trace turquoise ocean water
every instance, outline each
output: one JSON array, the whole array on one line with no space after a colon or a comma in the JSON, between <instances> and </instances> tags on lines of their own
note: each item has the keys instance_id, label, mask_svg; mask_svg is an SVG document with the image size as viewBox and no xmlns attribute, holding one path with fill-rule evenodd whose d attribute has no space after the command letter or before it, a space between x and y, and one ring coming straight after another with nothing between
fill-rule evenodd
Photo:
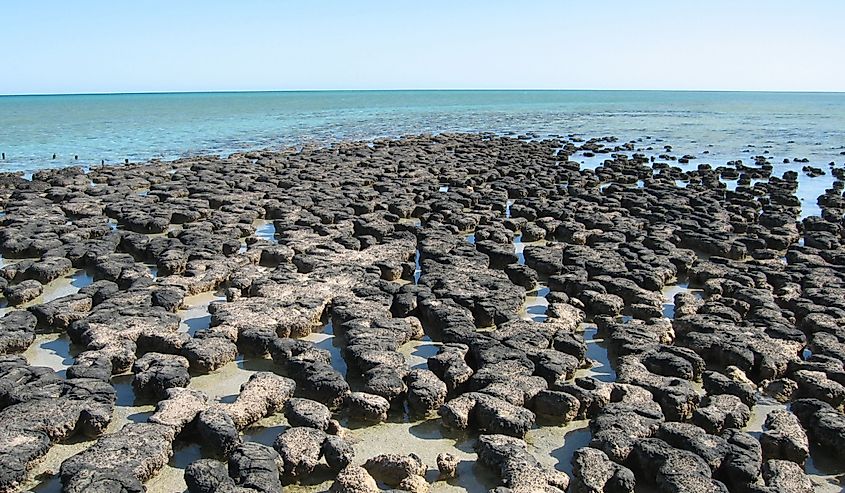
<instances>
[{"instance_id":1,"label":"turquoise ocean water","mask_svg":"<svg viewBox=\"0 0 845 493\"><path fill-rule=\"evenodd\" d=\"M586 137L614 135L622 141L637 139L672 144L675 155L690 154L700 157L693 164L705 162L717 165L731 159L742 159L768 151L775 164L786 158L807 157L815 167L845 161L845 93L772 93L632 91L329 91L315 92L195 93L31 96L0 96L0 150L6 154L0 170L30 172L39 168L146 160L150 158L172 158L203 153L226 154L240 150L308 143L324 143L426 132L465 131L490 131L499 133L576 134ZM823 178L808 193L830 184Z\"/></svg>"}]
</instances>

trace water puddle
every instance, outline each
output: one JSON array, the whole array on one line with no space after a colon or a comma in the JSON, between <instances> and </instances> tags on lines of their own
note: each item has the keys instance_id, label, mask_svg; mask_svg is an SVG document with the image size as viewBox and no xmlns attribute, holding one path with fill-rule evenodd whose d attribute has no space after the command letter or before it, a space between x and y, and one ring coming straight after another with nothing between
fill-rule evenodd
<instances>
[{"instance_id":1,"label":"water puddle","mask_svg":"<svg viewBox=\"0 0 845 493\"><path fill-rule=\"evenodd\" d=\"M30 301L13 307L7 305L5 298L0 303L0 316L4 316L8 312L18 309L25 309L31 306L49 302L65 296L76 294L80 289L94 283L93 274L83 269L80 269L55 280L43 286L43 291L41 295Z\"/></svg>"},{"instance_id":2,"label":"water puddle","mask_svg":"<svg viewBox=\"0 0 845 493\"><path fill-rule=\"evenodd\" d=\"M427 334L422 339L410 341L399 348L399 352L405 357L405 361L411 369L428 369L427 360L436 355L442 343L433 341Z\"/></svg>"},{"instance_id":3,"label":"water puddle","mask_svg":"<svg viewBox=\"0 0 845 493\"><path fill-rule=\"evenodd\" d=\"M278 244L278 241L276 237L276 229L273 220L267 220L259 219L254 222L256 229L255 236L256 238L268 241L272 244Z\"/></svg>"},{"instance_id":4,"label":"water puddle","mask_svg":"<svg viewBox=\"0 0 845 493\"><path fill-rule=\"evenodd\" d=\"M541 422L541 427L537 427L528 431L525 438L530 448L530 452L544 465L566 473L572 478L573 476L571 460L575 451L583 447L588 446L592 438L588 420L576 420L562 426Z\"/></svg>"},{"instance_id":5,"label":"water puddle","mask_svg":"<svg viewBox=\"0 0 845 493\"><path fill-rule=\"evenodd\" d=\"M607 346L604 339L598 335L598 328L594 325L585 323L581 325L586 346L586 358L593 363L590 368L576 370L576 377L592 377L603 382L614 382L617 378L617 374L610 361Z\"/></svg>"},{"instance_id":6,"label":"water puddle","mask_svg":"<svg viewBox=\"0 0 845 493\"><path fill-rule=\"evenodd\" d=\"M22 353L31 366L40 366L52 368L63 377L67 368L73 365L75 352L72 353L72 344L68 336L64 333L37 334L35 339L28 349Z\"/></svg>"},{"instance_id":7,"label":"water puddle","mask_svg":"<svg viewBox=\"0 0 845 493\"><path fill-rule=\"evenodd\" d=\"M186 332L192 336L199 330L208 329L211 319L211 315L208 310L209 304L216 301L224 301L227 299L220 291L203 293L193 296L186 297L183 303L184 308L175 313L180 317L180 331Z\"/></svg>"},{"instance_id":8,"label":"water puddle","mask_svg":"<svg viewBox=\"0 0 845 493\"><path fill-rule=\"evenodd\" d=\"M303 340L313 342L318 348L326 350L331 354L331 361L332 367L345 377L348 371L347 365L342 355L342 351L341 342L335 338L333 324L329 320L320 331L314 332L303 338Z\"/></svg>"},{"instance_id":9,"label":"water puddle","mask_svg":"<svg viewBox=\"0 0 845 493\"><path fill-rule=\"evenodd\" d=\"M544 322L548 318L547 313L549 303L546 297L550 291L546 286L538 285L538 288L527 293L525 303L521 314L521 318L540 323Z\"/></svg>"}]
</instances>

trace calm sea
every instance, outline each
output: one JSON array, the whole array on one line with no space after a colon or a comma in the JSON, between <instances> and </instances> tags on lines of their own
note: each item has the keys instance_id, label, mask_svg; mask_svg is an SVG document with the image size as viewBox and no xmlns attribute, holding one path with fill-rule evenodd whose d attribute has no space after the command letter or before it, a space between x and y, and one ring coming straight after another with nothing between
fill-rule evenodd
<instances>
[{"instance_id":1,"label":"calm sea","mask_svg":"<svg viewBox=\"0 0 845 493\"><path fill-rule=\"evenodd\" d=\"M700 158L692 164L707 162L715 165L767 152L777 164L785 158L807 157L815 167L845 160L845 93L772 93L629 91L330 91L326 92L281 92L18 96L0 96L0 150L6 154L0 170L30 172L38 168L145 160L151 158L171 158L202 153L225 154L240 150L353 139L363 139L425 132L466 131L490 131L499 133L576 134L586 137L613 135L623 141L642 138L646 142L673 144L675 154L689 153ZM830 180L821 180L806 193L824 189Z\"/></svg>"}]
</instances>

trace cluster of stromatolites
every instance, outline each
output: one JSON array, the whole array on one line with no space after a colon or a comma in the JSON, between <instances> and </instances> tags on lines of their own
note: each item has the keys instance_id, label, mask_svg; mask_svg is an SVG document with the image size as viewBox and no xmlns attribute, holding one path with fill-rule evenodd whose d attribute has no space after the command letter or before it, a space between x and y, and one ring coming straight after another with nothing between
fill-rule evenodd
<instances>
[{"instance_id":1,"label":"cluster of stromatolites","mask_svg":"<svg viewBox=\"0 0 845 493\"><path fill-rule=\"evenodd\" d=\"M331 471L331 492L428 491L453 481L461 460L446 451L430 464L407 452L358 457L348 430L398 420L438 420L442 429L472 437L478 470L493 471L495 492L631 492L645 485L659 492L800 492L814 489L804 467L812 453L845 459L845 263L842 182L819 199L824 215L800 220L796 172L780 173L766 159L686 170L636 153L634 144L560 137L544 139L449 134L295 149L122 166L38 171L29 181L11 173L0 176L0 251L8 263L0 271L0 287L10 308L0 322L0 492L15 491L28 481L29 470L57 443L89 441L56 470L64 492L137 492L170 461L175 439L201 444L203 457L184 468L189 492L276 492L307 481L313 473ZM572 476L548 465L524 439L530 430L587 418L593 440L561 460L571 463ZM192 379L230 364L238 358L268 361L229 399L215 399L192 387ZM66 332L73 343L73 363L63 374L31 364L21 355L44 332ZM153 414L107 434L115 407L114 379L131 374L135 395L156 405ZM212 291L226 298L209 306L210 324L190 333L179 328L186 297ZM606 340L615 379L596 379L583 334L588 323ZM79 269L91 273L94 282L69 295L43 302L44 287ZM287 421L270 446L246 439L243 430L276 413ZM440 348L424 365L409 365L401 348L425 337ZM761 399L789 404L768 412L762 434L743 431ZM342 358L303 338L329 325ZM592 171L569 159L583 151L606 154L608 160ZM545 312L533 318L525 314L526 294L545 296ZM689 281L667 313L664 288ZM255 236L258 220L273 221L273 239ZM740 178L732 191L719 179Z\"/></svg>"}]
</instances>

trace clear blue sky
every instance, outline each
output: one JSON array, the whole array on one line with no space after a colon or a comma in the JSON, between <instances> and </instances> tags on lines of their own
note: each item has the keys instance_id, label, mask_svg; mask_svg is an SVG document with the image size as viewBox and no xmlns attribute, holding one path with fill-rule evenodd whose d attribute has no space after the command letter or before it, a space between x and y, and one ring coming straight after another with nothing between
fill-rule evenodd
<instances>
[{"instance_id":1,"label":"clear blue sky","mask_svg":"<svg viewBox=\"0 0 845 493\"><path fill-rule=\"evenodd\" d=\"M3 0L0 11L0 94L228 90L471 88L794 90L845 91L845 0L731 0L459 1L381 1L159 0L137 1Z\"/></svg>"}]
</instances>

